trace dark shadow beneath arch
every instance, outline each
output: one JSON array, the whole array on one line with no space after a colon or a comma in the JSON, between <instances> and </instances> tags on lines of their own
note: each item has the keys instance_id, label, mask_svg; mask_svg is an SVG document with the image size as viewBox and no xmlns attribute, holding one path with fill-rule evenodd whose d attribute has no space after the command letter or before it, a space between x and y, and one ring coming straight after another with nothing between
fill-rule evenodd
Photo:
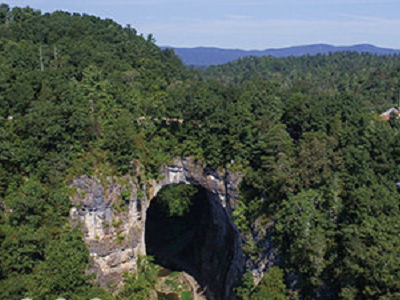
<instances>
[{"instance_id":1,"label":"dark shadow beneath arch","mask_svg":"<svg viewBox=\"0 0 400 300\"><path fill-rule=\"evenodd\" d=\"M188 211L181 216L170 216L167 208L161 202L158 195L151 202L147 212L145 241L147 254L153 256L156 263L166 268L177 271L184 271L193 276L202 288L206 290L207 298L213 300L225 299L228 273L233 260L235 248L235 230L217 196L202 187L197 186L197 192L191 199L191 204Z\"/></svg>"}]
</instances>

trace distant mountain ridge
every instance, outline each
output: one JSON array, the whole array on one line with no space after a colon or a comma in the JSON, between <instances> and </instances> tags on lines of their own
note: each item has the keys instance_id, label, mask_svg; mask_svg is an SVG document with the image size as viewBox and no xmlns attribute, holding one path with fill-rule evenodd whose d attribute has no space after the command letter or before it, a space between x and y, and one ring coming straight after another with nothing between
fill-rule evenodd
<instances>
[{"instance_id":1,"label":"distant mountain ridge","mask_svg":"<svg viewBox=\"0 0 400 300\"><path fill-rule=\"evenodd\" d=\"M277 57L298 56L322 54L327 54L337 52L344 52L349 51L361 53L365 52L378 55L387 55L400 54L400 49L381 48L370 44L361 44L349 46L335 46L327 44L313 44L311 45L305 45L282 48L274 48L263 50L224 49L211 47L206 47L184 48L166 46L160 48L172 48L175 52L182 60L184 64L198 67L224 64L237 59L249 56L270 56Z\"/></svg>"}]
</instances>

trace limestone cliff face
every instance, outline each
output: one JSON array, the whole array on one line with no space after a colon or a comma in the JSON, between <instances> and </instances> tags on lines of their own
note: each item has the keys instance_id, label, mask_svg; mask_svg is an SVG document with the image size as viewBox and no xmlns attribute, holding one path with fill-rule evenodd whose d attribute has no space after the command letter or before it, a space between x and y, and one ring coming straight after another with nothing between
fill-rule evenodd
<instances>
[{"instance_id":1,"label":"limestone cliff face","mask_svg":"<svg viewBox=\"0 0 400 300\"><path fill-rule=\"evenodd\" d=\"M228 257L208 255L208 263L212 265L202 267L199 273L211 288L208 294L208 299L233 299L232 289L242 274L246 263L241 248L241 235L231 220L232 210L238 197L238 186L240 182L240 176L229 172L222 174L209 168L205 167L189 158L175 159L173 164L169 165L162 169L161 180L151 180L147 182L139 182L138 178L128 177L117 178L111 177L101 180L96 177L83 176L77 177L70 183L70 187L77 190L71 200L73 204L70 214L72 222L81 226L85 234L84 239L88 246L94 263L93 270L97 275L98 280L104 285L115 286L121 284L123 272L132 270L136 267L137 259L140 254L146 254L145 233L146 213L151 201L162 187L171 184L191 184L200 186L207 190L208 198L211 204L211 211L213 223L207 233L208 237L204 247L205 251L218 244L223 247L229 239L232 250L232 254ZM214 293L211 287L224 286L224 292ZM220 260L226 260L221 263L216 263Z\"/></svg>"},{"instance_id":2,"label":"limestone cliff face","mask_svg":"<svg viewBox=\"0 0 400 300\"><path fill-rule=\"evenodd\" d=\"M135 268L138 255L145 253L145 246L142 240L143 221L145 216L146 199L138 197L138 184L131 178L117 178L107 177L106 182L101 182L97 177L89 177L85 175L74 179L70 186L76 188L77 191L72 200L73 206L70 212L71 222L81 226L84 233L84 241L89 246L90 254L94 262L94 270L97 275L97 279L103 284L117 284L121 281L123 272L131 270ZM129 199L123 199L122 195L125 191L129 193Z\"/></svg>"}]
</instances>

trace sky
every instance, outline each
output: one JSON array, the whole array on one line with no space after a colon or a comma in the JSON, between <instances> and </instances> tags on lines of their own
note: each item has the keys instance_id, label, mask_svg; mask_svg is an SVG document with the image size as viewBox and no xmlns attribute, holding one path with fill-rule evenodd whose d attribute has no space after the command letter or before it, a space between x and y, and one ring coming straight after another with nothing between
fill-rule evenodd
<instances>
[{"instance_id":1,"label":"sky","mask_svg":"<svg viewBox=\"0 0 400 300\"><path fill-rule=\"evenodd\" d=\"M7 0L3 0L11 6L29 6L47 13L58 10L91 14L104 18L110 18L122 25L131 24L140 34L153 34L158 45L180 47L212 46L221 48L256 49L280 48L289 46L322 43L337 45L351 45L365 43L383 47L400 49L400 0Z\"/></svg>"}]
</instances>

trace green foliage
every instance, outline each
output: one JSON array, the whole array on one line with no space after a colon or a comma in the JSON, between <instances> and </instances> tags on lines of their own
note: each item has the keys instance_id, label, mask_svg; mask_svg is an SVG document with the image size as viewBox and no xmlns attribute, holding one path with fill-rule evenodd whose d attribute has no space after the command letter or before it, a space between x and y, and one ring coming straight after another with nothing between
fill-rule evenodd
<instances>
[{"instance_id":1,"label":"green foliage","mask_svg":"<svg viewBox=\"0 0 400 300\"><path fill-rule=\"evenodd\" d=\"M144 197L144 193L140 190L138 190L137 193L137 197L139 201L143 199Z\"/></svg>"},{"instance_id":2,"label":"green foliage","mask_svg":"<svg viewBox=\"0 0 400 300\"><path fill-rule=\"evenodd\" d=\"M113 227L117 228L121 226L122 224L122 220L120 219L115 218L117 217L113 217L112 223Z\"/></svg>"},{"instance_id":3,"label":"green foliage","mask_svg":"<svg viewBox=\"0 0 400 300\"><path fill-rule=\"evenodd\" d=\"M125 190L121 192L121 196L123 201L129 201L130 197L130 192L129 190Z\"/></svg>"},{"instance_id":4,"label":"green foliage","mask_svg":"<svg viewBox=\"0 0 400 300\"><path fill-rule=\"evenodd\" d=\"M129 274L125 274L125 284L120 292L118 293L117 298L119 300L146 300L150 299L151 294L154 287L157 281L157 275L160 268L156 265L155 265L150 257L139 257L137 268L133 272Z\"/></svg>"},{"instance_id":5,"label":"green foliage","mask_svg":"<svg viewBox=\"0 0 400 300\"><path fill-rule=\"evenodd\" d=\"M72 230L66 226L63 232L46 247L45 256L45 260L35 268L31 290L27 293L31 298L49 299L53 299L58 297L62 297L76 299L83 299L88 296L93 295L96 291L91 291L88 286L89 280L92 277L85 274L85 270L89 266L88 251L85 244L82 241L82 234L76 230Z\"/></svg>"},{"instance_id":6,"label":"green foliage","mask_svg":"<svg viewBox=\"0 0 400 300\"><path fill-rule=\"evenodd\" d=\"M280 268L276 267L270 267L268 271L257 286L255 286L253 276L251 272L249 271L243 276L241 285L234 290L239 299L246 300L262 300L266 299L277 300L288 300L289 298L286 292L286 286L283 280L284 273Z\"/></svg>"},{"instance_id":7,"label":"green foliage","mask_svg":"<svg viewBox=\"0 0 400 300\"><path fill-rule=\"evenodd\" d=\"M278 300L287 300L289 299L286 294L286 287L283 281L283 271L277 267L271 267L267 273L264 276L260 283L257 287L255 291L251 296L250 300L261 300L265 299Z\"/></svg>"},{"instance_id":8,"label":"green foliage","mask_svg":"<svg viewBox=\"0 0 400 300\"><path fill-rule=\"evenodd\" d=\"M181 295L181 299L184 300L193 300L193 298L190 292L188 291L183 291Z\"/></svg>"},{"instance_id":9,"label":"green foliage","mask_svg":"<svg viewBox=\"0 0 400 300\"><path fill-rule=\"evenodd\" d=\"M235 209L232 214L233 218L234 221L239 230L240 230L243 232L247 231L249 228L249 223L247 219L246 218L246 212L247 208L245 204L241 201L239 201L235 207Z\"/></svg>"},{"instance_id":10,"label":"green foliage","mask_svg":"<svg viewBox=\"0 0 400 300\"><path fill-rule=\"evenodd\" d=\"M249 300L250 296L253 292L256 286L255 287L254 278L252 273L249 269L242 277L241 282L239 286L235 288L235 293L238 298L244 300Z\"/></svg>"},{"instance_id":11,"label":"green foliage","mask_svg":"<svg viewBox=\"0 0 400 300\"><path fill-rule=\"evenodd\" d=\"M119 236L118 234L116 241L117 239L117 243L122 243L122 242L125 238L125 236L121 234Z\"/></svg>"},{"instance_id":12,"label":"green foliage","mask_svg":"<svg viewBox=\"0 0 400 300\"><path fill-rule=\"evenodd\" d=\"M192 199L198 191L197 187L190 185L184 185L170 185L165 187L159 192L157 196L161 205L166 208L166 211L168 211L170 216L183 216L187 212L188 212L192 203Z\"/></svg>"},{"instance_id":13,"label":"green foliage","mask_svg":"<svg viewBox=\"0 0 400 300\"><path fill-rule=\"evenodd\" d=\"M297 272L304 277L304 289L309 289L306 294L312 294L312 287L318 287L322 284L321 279L321 275L329 263L326 259L327 253L329 253L329 246L332 245L335 225L329 218L329 207L327 201L322 194L317 191L312 190L308 190L291 197L282 203L282 207L279 213L276 228L282 240L279 241L281 252L287 254L289 265L294 267Z\"/></svg>"},{"instance_id":14,"label":"green foliage","mask_svg":"<svg viewBox=\"0 0 400 300\"><path fill-rule=\"evenodd\" d=\"M4 202L8 210L1 213L0 231L1 241L0 239L1 276L0 287L3 291L0 299L10 299L28 297L44 299L52 299L60 296L71 297L71 299L82 299L99 294L110 300L109 295L103 290L96 288L92 283L91 277L86 275L85 271L89 265L89 253L82 239L82 233L77 229L72 228L67 224L70 205L66 188L51 189L46 185L41 183L32 177L14 191L10 191Z\"/></svg>"}]
</instances>

